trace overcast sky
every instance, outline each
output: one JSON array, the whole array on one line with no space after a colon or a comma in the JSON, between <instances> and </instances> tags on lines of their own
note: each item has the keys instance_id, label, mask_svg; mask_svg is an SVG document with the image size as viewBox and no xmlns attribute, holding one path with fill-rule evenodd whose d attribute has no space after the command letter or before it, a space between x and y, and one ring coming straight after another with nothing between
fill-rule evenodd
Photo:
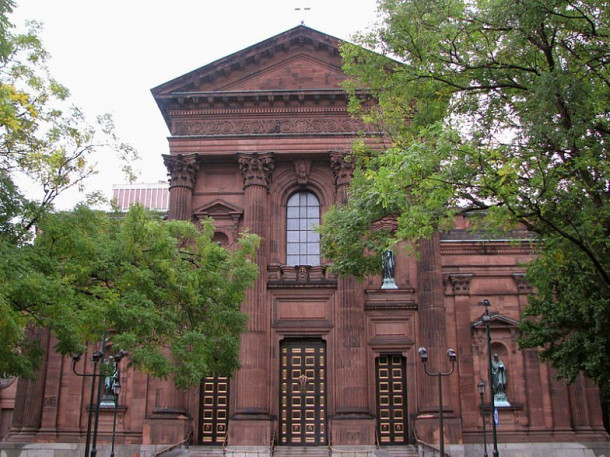
<instances>
[{"instance_id":1,"label":"overcast sky","mask_svg":"<svg viewBox=\"0 0 610 457\"><path fill-rule=\"evenodd\" d=\"M92 121L98 113L111 113L116 121L119 136L138 150L143 162L135 166L141 171L139 182L149 183L167 179L161 156L168 152L167 137L169 133L149 89L195 69L287 30L304 21L305 25L341 39L349 39L353 33L367 29L377 19L376 0L103 0L17 0L18 5L12 18L16 26L28 19L43 23L42 39L51 56L49 66L54 77L70 89L72 102L83 109ZM97 158L99 175L89 182L89 188L101 190L110 197L113 184L122 184L125 179L112 161ZM72 194L63 197L57 204L61 207L71 207L78 198Z\"/></svg>"}]
</instances>

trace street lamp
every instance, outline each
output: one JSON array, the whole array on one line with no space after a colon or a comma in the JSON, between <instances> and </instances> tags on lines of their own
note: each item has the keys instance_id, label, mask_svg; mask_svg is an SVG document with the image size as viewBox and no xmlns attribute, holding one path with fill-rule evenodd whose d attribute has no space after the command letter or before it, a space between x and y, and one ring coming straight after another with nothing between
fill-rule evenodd
<instances>
[{"instance_id":1,"label":"street lamp","mask_svg":"<svg viewBox=\"0 0 610 457\"><path fill-rule=\"evenodd\" d=\"M112 378L112 392L114 396L114 408L113 419L112 440L110 457L114 457L115 443L116 422L118 401L118 397L120 393L121 389L120 380L120 374L118 366L118 362L116 362L116 371Z\"/></svg>"},{"instance_id":2,"label":"street lamp","mask_svg":"<svg viewBox=\"0 0 610 457\"><path fill-rule=\"evenodd\" d=\"M418 350L426 374L430 376L436 376L438 379L439 405L439 413L440 441L440 453L441 457L445 457L444 446L444 425L443 416L442 393L442 377L451 375L454 371L457 355L454 349L448 349L447 355L451 363L451 369L447 372L436 372L436 373L428 371L427 367L428 355L427 351L425 347L420 347Z\"/></svg>"},{"instance_id":3,"label":"street lamp","mask_svg":"<svg viewBox=\"0 0 610 457\"><path fill-rule=\"evenodd\" d=\"M493 453L492 453L493 457L499 457L499 454L497 446L497 434L495 417L495 407L493 387L492 357L491 344L491 336L490 329L491 317L488 308L490 304L489 300L485 299L481 304L485 307L485 312L482 317L482 321L486 328L487 345L488 355L488 379L490 387L489 391L490 393L490 411L492 415L491 426L492 424Z\"/></svg>"},{"instance_id":4,"label":"street lamp","mask_svg":"<svg viewBox=\"0 0 610 457\"><path fill-rule=\"evenodd\" d=\"M120 385L118 381L118 365L122 359L127 355L127 352L122 350L116 354L108 357L107 361L105 357L107 338L103 335L100 350L96 351L92 354L93 368L93 373L78 373L76 370L76 364L81 360L82 354L74 354L72 357L72 370L75 375L83 377L91 377L92 379L88 417L86 444L84 457L96 457L97 452L96 448L100 406L102 395L102 377L108 377L104 372L103 367L109 364L114 364L113 380L116 376L117 391L111 385L111 392L116 392L117 398L120 391ZM91 447L90 446L91 439L92 417L96 377L98 379L97 388L97 398L95 402L95 418L93 428L93 435ZM116 397L115 398L115 418L116 420ZM114 444L114 425L113 423L113 446Z\"/></svg>"},{"instance_id":5,"label":"street lamp","mask_svg":"<svg viewBox=\"0 0 610 457\"><path fill-rule=\"evenodd\" d=\"M488 457L487 449L486 432L486 418L484 406L484 402L485 384L482 380L477 383L477 389L480 396L480 402L481 414L483 422L483 435L484 453L484 457Z\"/></svg>"}]
</instances>

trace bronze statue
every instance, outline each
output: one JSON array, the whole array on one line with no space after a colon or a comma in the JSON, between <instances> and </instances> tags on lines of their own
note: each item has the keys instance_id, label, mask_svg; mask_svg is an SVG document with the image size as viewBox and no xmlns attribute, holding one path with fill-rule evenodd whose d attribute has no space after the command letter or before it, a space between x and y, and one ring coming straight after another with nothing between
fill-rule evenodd
<instances>
[{"instance_id":1,"label":"bronze statue","mask_svg":"<svg viewBox=\"0 0 610 457\"><path fill-rule=\"evenodd\" d=\"M496 352L493 357L492 366L492 386L494 397L494 401L499 402L507 402L507 397L505 392L507 385L507 375L506 368L504 364L499 357Z\"/></svg>"},{"instance_id":2,"label":"bronze statue","mask_svg":"<svg viewBox=\"0 0 610 457\"><path fill-rule=\"evenodd\" d=\"M396 289L398 288L394 280L395 268L395 260L393 251L387 249L382 255L382 265L383 281L381 289Z\"/></svg>"}]
</instances>

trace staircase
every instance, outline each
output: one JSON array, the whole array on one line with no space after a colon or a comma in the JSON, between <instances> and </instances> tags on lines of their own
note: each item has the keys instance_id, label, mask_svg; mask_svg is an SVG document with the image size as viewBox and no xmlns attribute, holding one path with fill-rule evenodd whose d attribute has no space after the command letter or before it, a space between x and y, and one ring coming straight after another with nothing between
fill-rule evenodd
<instances>
[{"instance_id":1,"label":"staircase","mask_svg":"<svg viewBox=\"0 0 610 457\"><path fill-rule=\"evenodd\" d=\"M190 446L188 455L184 457L223 457L223 450L221 446Z\"/></svg>"},{"instance_id":2,"label":"staircase","mask_svg":"<svg viewBox=\"0 0 610 457\"><path fill-rule=\"evenodd\" d=\"M305 447L285 446L279 446L274 448L272 457L418 457L418 452L416 447L412 445L406 446L386 446L376 450L367 451L355 448L351 450L345 448L340 450L334 449L331 456L328 446L309 446ZM183 457L223 457L223 449L219 446L191 446L189 450L183 449ZM269 451L258 451L241 449L238 451L229 449L224 457L269 457Z\"/></svg>"},{"instance_id":3,"label":"staircase","mask_svg":"<svg viewBox=\"0 0 610 457\"><path fill-rule=\"evenodd\" d=\"M383 451L387 457L419 457L418 451L416 446L412 445L408 445L406 446L387 446L382 448L376 452L377 456L381 457Z\"/></svg>"},{"instance_id":4,"label":"staircase","mask_svg":"<svg viewBox=\"0 0 610 457\"><path fill-rule=\"evenodd\" d=\"M309 446L305 447L285 446L274 447L273 457L329 457L329 451L328 447L324 446Z\"/></svg>"}]
</instances>

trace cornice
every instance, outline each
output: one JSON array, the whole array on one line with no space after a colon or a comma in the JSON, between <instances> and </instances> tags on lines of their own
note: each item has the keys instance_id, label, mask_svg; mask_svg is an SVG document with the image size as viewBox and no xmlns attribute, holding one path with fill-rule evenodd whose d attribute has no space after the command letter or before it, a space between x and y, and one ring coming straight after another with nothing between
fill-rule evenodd
<instances>
[{"instance_id":1,"label":"cornice","mask_svg":"<svg viewBox=\"0 0 610 457\"><path fill-rule=\"evenodd\" d=\"M297 106L261 106L253 107L237 106L208 108L170 109L169 114L173 117L185 117L212 116L216 117L221 116L225 116L229 117L237 115L251 116L254 115L292 115L323 114L327 115L330 113L348 116L345 106L327 105L307 106L299 105Z\"/></svg>"},{"instance_id":2,"label":"cornice","mask_svg":"<svg viewBox=\"0 0 610 457\"><path fill-rule=\"evenodd\" d=\"M441 240L440 246L442 255L495 255L508 254L517 255L515 254L526 255L535 254L537 249L535 243L527 240L507 240L503 241L493 240L486 241L481 240L463 241L445 241Z\"/></svg>"},{"instance_id":3,"label":"cornice","mask_svg":"<svg viewBox=\"0 0 610 457\"><path fill-rule=\"evenodd\" d=\"M217 92L172 94L156 101L163 106L163 111L170 116L182 113L204 114L210 112L215 114L226 110L227 114L252 111L255 113L260 109L270 112L282 111L302 114L304 110L319 111L317 110L346 111L349 97L344 90L329 90L321 89L319 90L256 91L250 92Z\"/></svg>"}]
</instances>

